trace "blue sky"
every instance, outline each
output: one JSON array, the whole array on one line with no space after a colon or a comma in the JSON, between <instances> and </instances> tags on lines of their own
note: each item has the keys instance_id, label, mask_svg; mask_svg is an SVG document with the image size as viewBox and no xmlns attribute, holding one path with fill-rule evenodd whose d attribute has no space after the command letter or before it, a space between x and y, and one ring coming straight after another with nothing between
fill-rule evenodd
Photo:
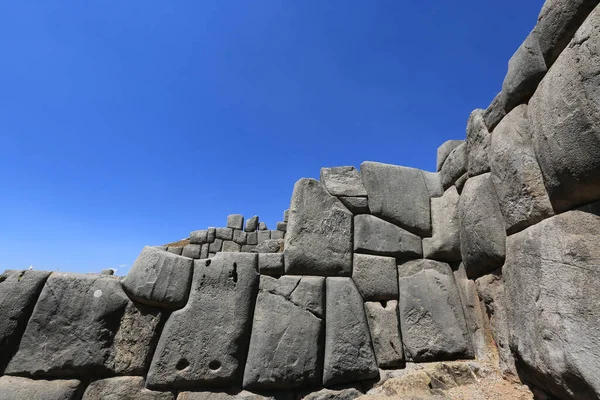
<instances>
[{"instance_id":1,"label":"blue sky","mask_svg":"<svg viewBox=\"0 0 600 400\"><path fill-rule=\"evenodd\" d=\"M320 166L359 165L364 159L434 170L437 147L447 139L464 139L467 118L473 108L485 108L500 89L509 59L534 25L544 1L413 1L391 0L359 1L308 0L208 1L7 1L0 4L0 137L0 270L33 266L37 269L88 272L114 267L124 274L145 244L162 244L185 237L193 230L224 225L228 214L258 215L272 228L288 205L294 184L300 177L319 177Z\"/></svg>"}]
</instances>

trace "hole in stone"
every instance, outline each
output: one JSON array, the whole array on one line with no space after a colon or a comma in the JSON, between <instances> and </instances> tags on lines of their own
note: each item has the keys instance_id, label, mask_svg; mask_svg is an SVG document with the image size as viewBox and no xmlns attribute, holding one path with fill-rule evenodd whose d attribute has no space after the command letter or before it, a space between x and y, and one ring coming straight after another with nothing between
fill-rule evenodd
<instances>
[{"instance_id":1,"label":"hole in stone","mask_svg":"<svg viewBox=\"0 0 600 400\"><path fill-rule=\"evenodd\" d=\"M217 360L212 360L208 365L210 370L215 371L221 368L221 363Z\"/></svg>"},{"instance_id":2,"label":"hole in stone","mask_svg":"<svg viewBox=\"0 0 600 400\"><path fill-rule=\"evenodd\" d=\"M184 358L182 359L181 359L177 362L176 367L177 370L182 370L188 367L189 365L189 361Z\"/></svg>"},{"instance_id":3,"label":"hole in stone","mask_svg":"<svg viewBox=\"0 0 600 400\"><path fill-rule=\"evenodd\" d=\"M386 301L380 301L380 305L381 304L383 308L386 308L387 307L387 303L389 302Z\"/></svg>"},{"instance_id":4,"label":"hole in stone","mask_svg":"<svg viewBox=\"0 0 600 400\"><path fill-rule=\"evenodd\" d=\"M205 261L205 266L207 266L207 267L211 265L211 260L209 259Z\"/></svg>"},{"instance_id":5,"label":"hole in stone","mask_svg":"<svg viewBox=\"0 0 600 400\"><path fill-rule=\"evenodd\" d=\"M234 283L237 283L238 278L237 269L237 263L234 262L233 265L233 269L231 277L232 277Z\"/></svg>"}]
</instances>

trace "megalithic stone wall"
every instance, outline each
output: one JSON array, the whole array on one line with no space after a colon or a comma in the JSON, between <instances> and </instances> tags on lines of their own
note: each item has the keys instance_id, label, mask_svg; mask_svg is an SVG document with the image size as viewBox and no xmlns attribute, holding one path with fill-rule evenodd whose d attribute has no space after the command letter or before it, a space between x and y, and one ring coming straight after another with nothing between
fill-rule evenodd
<instances>
[{"instance_id":1,"label":"megalithic stone wall","mask_svg":"<svg viewBox=\"0 0 600 400\"><path fill-rule=\"evenodd\" d=\"M0 276L0 399L266 399L350 399L361 395L389 369L403 369L407 363L475 359L494 364L507 376L532 386L538 395L561 399L600 399L600 67L600 8L598 0L547 0L532 32L510 60L502 90L486 110L477 109L468 117L465 140L451 140L438 147L436 173L367 161L359 167L322 168L319 180L301 179L294 187L290 207L274 231L254 217L229 215L226 227L193 231L187 239L165 246L145 247L126 277L8 270Z\"/></svg>"}]
</instances>

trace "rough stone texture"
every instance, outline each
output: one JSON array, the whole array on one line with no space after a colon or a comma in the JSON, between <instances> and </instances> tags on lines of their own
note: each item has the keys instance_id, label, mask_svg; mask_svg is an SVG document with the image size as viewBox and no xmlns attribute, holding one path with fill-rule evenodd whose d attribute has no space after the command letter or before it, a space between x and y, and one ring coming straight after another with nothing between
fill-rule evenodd
<instances>
[{"instance_id":1,"label":"rough stone texture","mask_svg":"<svg viewBox=\"0 0 600 400\"><path fill-rule=\"evenodd\" d=\"M363 184L358 171L354 166L344 166L342 167L326 168L322 168L320 174L320 180L330 194L334 196L357 197L364 197L368 195Z\"/></svg>"},{"instance_id":2,"label":"rough stone texture","mask_svg":"<svg viewBox=\"0 0 600 400\"><path fill-rule=\"evenodd\" d=\"M284 239L285 234L283 231L277 230L271 230L271 239Z\"/></svg>"},{"instance_id":3,"label":"rough stone texture","mask_svg":"<svg viewBox=\"0 0 600 400\"><path fill-rule=\"evenodd\" d=\"M293 301L295 292L306 290L306 285L299 286L301 279L297 279L298 283L290 292L286 283L286 276L274 283L271 277L263 276L257 300L247 363L245 368L243 386L249 389L285 389L319 385L322 380L324 321L313 313L311 309ZM314 296L313 300L322 310L324 298L324 279L321 279L316 288L298 296L305 299L307 294ZM284 293L280 290L279 285L283 285ZM267 279L269 284L262 284Z\"/></svg>"},{"instance_id":4,"label":"rough stone texture","mask_svg":"<svg viewBox=\"0 0 600 400\"><path fill-rule=\"evenodd\" d=\"M285 239L285 271L289 274L301 274L325 276L347 276L351 274L352 262L352 215L339 200L329 194L319 182L313 179L301 179L295 185L291 202L288 229Z\"/></svg>"},{"instance_id":5,"label":"rough stone texture","mask_svg":"<svg viewBox=\"0 0 600 400\"><path fill-rule=\"evenodd\" d=\"M207 242L210 243L214 242L216 238L216 228L212 227L209 227L207 230Z\"/></svg>"},{"instance_id":6,"label":"rough stone texture","mask_svg":"<svg viewBox=\"0 0 600 400\"><path fill-rule=\"evenodd\" d=\"M222 250L220 251L227 252L240 252L241 250L241 245L238 244L232 241L224 241L223 243Z\"/></svg>"},{"instance_id":7,"label":"rough stone texture","mask_svg":"<svg viewBox=\"0 0 600 400\"><path fill-rule=\"evenodd\" d=\"M502 85L502 93L504 97L505 109L508 113L515 107L520 104L527 103L535 91L539 83L542 79L547 71L546 65L539 44L537 32L533 31L528 36L509 61L507 74Z\"/></svg>"},{"instance_id":8,"label":"rough stone texture","mask_svg":"<svg viewBox=\"0 0 600 400\"><path fill-rule=\"evenodd\" d=\"M518 370L521 377L560 398L597 399L600 395L600 350L598 346L600 339L598 298L600 293L600 215L574 210L552 217L509 237L507 244L507 259L503 268L510 337L510 346L516 356Z\"/></svg>"},{"instance_id":9,"label":"rough stone texture","mask_svg":"<svg viewBox=\"0 0 600 400\"><path fill-rule=\"evenodd\" d=\"M112 276L53 273L46 282L31 316L17 352L8 365L5 372L9 374L42 377L76 377L101 376L114 373L113 365L114 353L113 342L129 299L122 289L119 279Z\"/></svg>"},{"instance_id":10,"label":"rough stone texture","mask_svg":"<svg viewBox=\"0 0 600 400\"><path fill-rule=\"evenodd\" d=\"M469 176L476 176L490 171L489 156L491 141L491 135L489 132L484 119L484 110L476 109L470 114L467 125L467 140L468 168Z\"/></svg>"},{"instance_id":11,"label":"rough stone texture","mask_svg":"<svg viewBox=\"0 0 600 400\"><path fill-rule=\"evenodd\" d=\"M256 247L256 251L259 253L276 253L281 252L284 246L284 240L282 239L269 239L261 243Z\"/></svg>"},{"instance_id":12,"label":"rough stone texture","mask_svg":"<svg viewBox=\"0 0 600 400\"><path fill-rule=\"evenodd\" d=\"M260 244L266 241L271 239L271 231L269 230L259 230L257 233L257 238L258 244Z\"/></svg>"},{"instance_id":13,"label":"rough stone texture","mask_svg":"<svg viewBox=\"0 0 600 400\"><path fill-rule=\"evenodd\" d=\"M335 390L325 389L315 392L311 393L306 396L302 397L301 400L353 400L363 395L358 389L354 388L346 388L348 389Z\"/></svg>"},{"instance_id":14,"label":"rough stone texture","mask_svg":"<svg viewBox=\"0 0 600 400\"><path fill-rule=\"evenodd\" d=\"M365 214L370 212L368 205L368 197L339 197L339 200L354 214Z\"/></svg>"},{"instance_id":15,"label":"rough stone texture","mask_svg":"<svg viewBox=\"0 0 600 400\"><path fill-rule=\"evenodd\" d=\"M465 321L462 306L451 268L448 264L430 260L413 260L398 266L399 284L399 306L400 324L405 353L407 360L417 362L435 361L466 358L473 358L473 351Z\"/></svg>"},{"instance_id":16,"label":"rough stone texture","mask_svg":"<svg viewBox=\"0 0 600 400\"><path fill-rule=\"evenodd\" d=\"M284 222L288 223L289 221L289 209L284 211Z\"/></svg>"},{"instance_id":17,"label":"rough stone texture","mask_svg":"<svg viewBox=\"0 0 600 400\"><path fill-rule=\"evenodd\" d=\"M276 228L278 231L285 232L287 231L287 222L279 222L276 224Z\"/></svg>"},{"instance_id":18,"label":"rough stone texture","mask_svg":"<svg viewBox=\"0 0 600 400\"><path fill-rule=\"evenodd\" d=\"M464 174L468 171L468 167L467 146L465 142L453 149L452 151L448 156L441 169L440 174L441 182L444 190L447 190L451 186Z\"/></svg>"},{"instance_id":19,"label":"rough stone texture","mask_svg":"<svg viewBox=\"0 0 600 400\"><path fill-rule=\"evenodd\" d=\"M529 113L533 129L533 138L536 155L544 177L544 182L554 209L559 213L600 199L600 90L598 90L600 79L600 8L596 8L577 32L572 41L559 57L536 91L529 104Z\"/></svg>"},{"instance_id":20,"label":"rough stone texture","mask_svg":"<svg viewBox=\"0 0 600 400\"><path fill-rule=\"evenodd\" d=\"M207 391L189 392L182 392L178 395L177 400L296 400L292 393L271 393L263 395L249 392L244 390L245 391L211 392Z\"/></svg>"},{"instance_id":21,"label":"rough stone texture","mask_svg":"<svg viewBox=\"0 0 600 400\"><path fill-rule=\"evenodd\" d=\"M365 310L370 331L377 362L380 368L388 368L401 367L404 362L404 358L403 345L400 336L400 332L398 320L398 302L395 300L384 302L365 302Z\"/></svg>"},{"instance_id":22,"label":"rough stone texture","mask_svg":"<svg viewBox=\"0 0 600 400\"><path fill-rule=\"evenodd\" d=\"M395 258L360 254L355 254L353 266L352 278L362 296L364 301L391 300L398 298L398 284Z\"/></svg>"},{"instance_id":23,"label":"rough stone texture","mask_svg":"<svg viewBox=\"0 0 600 400\"><path fill-rule=\"evenodd\" d=\"M441 145L437 150L437 164L436 171L440 171L445 161L451 152L457 147L465 142L462 140L448 140Z\"/></svg>"},{"instance_id":24,"label":"rough stone texture","mask_svg":"<svg viewBox=\"0 0 600 400\"><path fill-rule=\"evenodd\" d=\"M567 46L573 37L576 31L584 21L591 11L599 4L599 0L547 0L544 5L539 15L537 24L534 30L538 33L538 42L548 68L554 63L560 54Z\"/></svg>"},{"instance_id":25,"label":"rough stone texture","mask_svg":"<svg viewBox=\"0 0 600 400\"><path fill-rule=\"evenodd\" d=\"M183 247L168 247L166 251L176 255L181 255L183 250Z\"/></svg>"},{"instance_id":26,"label":"rough stone texture","mask_svg":"<svg viewBox=\"0 0 600 400\"><path fill-rule=\"evenodd\" d=\"M503 94L499 93L493 100L484 113L483 118L489 132L492 132L501 120L503 119L506 114Z\"/></svg>"},{"instance_id":27,"label":"rough stone texture","mask_svg":"<svg viewBox=\"0 0 600 400\"><path fill-rule=\"evenodd\" d=\"M421 238L394 225L381 219L371 215L358 215L354 217L354 251L357 252L378 255L388 255L403 258L417 258L422 256L422 242Z\"/></svg>"},{"instance_id":28,"label":"rough stone texture","mask_svg":"<svg viewBox=\"0 0 600 400\"><path fill-rule=\"evenodd\" d=\"M233 241L238 244L241 245L243 245L247 244L247 234L245 231L239 230L234 230L233 235Z\"/></svg>"},{"instance_id":29,"label":"rough stone texture","mask_svg":"<svg viewBox=\"0 0 600 400\"><path fill-rule=\"evenodd\" d=\"M166 323L159 341L147 378L148 388L171 387L181 388L195 386L207 387L214 386L228 387L235 384L241 384L243 363L246 357L252 321L255 300L259 285L259 275L257 269L257 255L245 253L220 253L209 260L195 260L194 276L190 298L187 304L183 309L173 312Z\"/></svg>"},{"instance_id":30,"label":"rough stone texture","mask_svg":"<svg viewBox=\"0 0 600 400\"><path fill-rule=\"evenodd\" d=\"M258 256L258 260L259 270L261 274L272 275L284 275L284 257L283 253L260 253Z\"/></svg>"},{"instance_id":31,"label":"rough stone texture","mask_svg":"<svg viewBox=\"0 0 600 400\"><path fill-rule=\"evenodd\" d=\"M500 123L492 134L491 161L492 180L498 197L500 208L504 218L508 234L515 233L552 215L553 211L543 181L542 174L536 159L531 139L530 125L527 113L527 105L520 105L511 111Z\"/></svg>"},{"instance_id":32,"label":"rough stone texture","mask_svg":"<svg viewBox=\"0 0 600 400\"><path fill-rule=\"evenodd\" d=\"M422 239L423 253L425 258L448 262L461 261L458 207L460 197L455 186L451 186L441 198L431 198L432 228L432 237Z\"/></svg>"},{"instance_id":33,"label":"rough stone texture","mask_svg":"<svg viewBox=\"0 0 600 400\"><path fill-rule=\"evenodd\" d=\"M106 269L102 269L100 274L105 275L114 275L114 270L110 268Z\"/></svg>"},{"instance_id":34,"label":"rough stone texture","mask_svg":"<svg viewBox=\"0 0 600 400\"><path fill-rule=\"evenodd\" d=\"M490 173L470 178L466 183L459 201L459 216L460 230L461 252L468 278L475 278L498 268L504 263L506 235L504 220L499 205L497 196L493 185Z\"/></svg>"},{"instance_id":35,"label":"rough stone texture","mask_svg":"<svg viewBox=\"0 0 600 400\"><path fill-rule=\"evenodd\" d=\"M258 230L268 230L268 228L266 224L266 223L261 221L258 226Z\"/></svg>"},{"instance_id":36,"label":"rough stone texture","mask_svg":"<svg viewBox=\"0 0 600 400\"><path fill-rule=\"evenodd\" d=\"M376 378L378 374L378 369L363 306L363 302L358 290L350 278L343 278L335 277L326 279L326 322L324 371L323 376L323 385L327 387L333 385L356 381Z\"/></svg>"},{"instance_id":37,"label":"rough stone texture","mask_svg":"<svg viewBox=\"0 0 600 400\"><path fill-rule=\"evenodd\" d=\"M507 318L505 291L500 268L492 273L481 277L476 280L476 285L479 296L489 318L489 325L492 336L497 349L499 360L498 365L504 376L511 375L516 378L517 372L513 356L509 344L509 328Z\"/></svg>"},{"instance_id":38,"label":"rough stone texture","mask_svg":"<svg viewBox=\"0 0 600 400\"><path fill-rule=\"evenodd\" d=\"M183 247L182 256L194 259L198 259L201 257L201 253L202 245L198 244L189 244Z\"/></svg>"},{"instance_id":39,"label":"rough stone texture","mask_svg":"<svg viewBox=\"0 0 600 400\"><path fill-rule=\"evenodd\" d=\"M203 244L201 250L200 259L204 259L208 258L209 252L210 244L206 243L207 244Z\"/></svg>"},{"instance_id":40,"label":"rough stone texture","mask_svg":"<svg viewBox=\"0 0 600 400\"><path fill-rule=\"evenodd\" d=\"M29 318L33 310L39 295L50 273L42 271L8 270L0 275L0 374L18 347L18 344L25 329Z\"/></svg>"},{"instance_id":41,"label":"rough stone texture","mask_svg":"<svg viewBox=\"0 0 600 400\"><path fill-rule=\"evenodd\" d=\"M198 230L190 233L190 243L193 244L199 244L201 245L205 243L208 243L208 231L206 230Z\"/></svg>"},{"instance_id":42,"label":"rough stone texture","mask_svg":"<svg viewBox=\"0 0 600 400\"><path fill-rule=\"evenodd\" d=\"M215 239L209 246L209 252L212 253L216 253L221 251L223 243L223 240L221 239Z\"/></svg>"},{"instance_id":43,"label":"rough stone texture","mask_svg":"<svg viewBox=\"0 0 600 400\"><path fill-rule=\"evenodd\" d=\"M247 232L255 232L258 228L259 221L259 217L257 216L253 216L246 221L245 230Z\"/></svg>"},{"instance_id":44,"label":"rough stone texture","mask_svg":"<svg viewBox=\"0 0 600 400\"><path fill-rule=\"evenodd\" d=\"M233 240L233 229L231 228L216 228L216 239L229 240Z\"/></svg>"},{"instance_id":45,"label":"rough stone texture","mask_svg":"<svg viewBox=\"0 0 600 400\"><path fill-rule=\"evenodd\" d=\"M77 400L80 389L80 381L76 380L34 380L20 377L10 376L0 376L0 399L5 400Z\"/></svg>"},{"instance_id":46,"label":"rough stone texture","mask_svg":"<svg viewBox=\"0 0 600 400\"><path fill-rule=\"evenodd\" d=\"M254 231L255 232L248 232L247 235L247 245L257 245L258 243L258 232Z\"/></svg>"},{"instance_id":47,"label":"rough stone texture","mask_svg":"<svg viewBox=\"0 0 600 400\"><path fill-rule=\"evenodd\" d=\"M187 300L192 276L193 260L188 258L175 255L146 246L135 261L128 274L123 281L123 287L133 299L142 303L155 306L174 308L182 307Z\"/></svg>"},{"instance_id":48,"label":"rough stone texture","mask_svg":"<svg viewBox=\"0 0 600 400\"><path fill-rule=\"evenodd\" d=\"M439 189L434 186L432 174L416 169L373 162L363 162L361 166L361 175L368 194L370 211L375 215L391 222L415 234L422 236L429 236L431 232L430 205L430 198L435 196Z\"/></svg>"},{"instance_id":49,"label":"rough stone texture","mask_svg":"<svg viewBox=\"0 0 600 400\"><path fill-rule=\"evenodd\" d=\"M247 252L254 253L258 252L256 250L257 246L255 245L242 245L241 252Z\"/></svg>"},{"instance_id":50,"label":"rough stone texture","mask_svg":"<svg viewBox=\"0 0 600 400\"><path fill-rule=\"evenodd\" d=\"M244 219L243 215L239 214L232 214L227 217L227 228L237 229L239 230L243 229L244 225Z\"/></svg>"},{"instance_id":51,"label":"rough stone texture","mask_svg":"<svg viewBox=\"0 0 600 400\"><path fill-rule=\"evenodd\" d=\"M171 400L175 399L174 395L170 392L153 391L145 388L144 378L139 376L128 376L124 377L117 377L100 380L92 382L86 389L82 400Z\"/></svg>"}]
</instances>

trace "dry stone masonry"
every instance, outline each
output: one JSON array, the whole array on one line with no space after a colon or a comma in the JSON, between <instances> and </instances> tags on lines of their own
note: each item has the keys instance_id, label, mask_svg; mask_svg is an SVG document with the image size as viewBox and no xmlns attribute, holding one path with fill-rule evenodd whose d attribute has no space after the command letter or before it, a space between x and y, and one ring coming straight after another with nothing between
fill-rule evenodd
<instances>
[{"instance_id":1,"label":"dry stone masonry","mask_svg":"<svg viewBox=\"0 0 600 400\"><path fill-rule=\"evenodd\" d=\"M356 167L322 168L319 180L302 178L295 184L289 209L273 231L255 216L246 220L239 214L228 215L226 226L194 231L186 239L170 245L144 247L127 276L7 270L0 277L0 399L94 400L99 399L167 400L290 399L354 399L415 364L469 359L493 364L508 378L528 384L539 399L600 399L600 47L600 8L598 0L547 0L535 26L509 62L503 88L486 110L476 109L467 119L465 140L449 140L438 147L436 173L370 161ZM421 374L434 397L442 375L427 366ZM467 364L455 364L454 373Z\"/></svg>"}]
</instances>

